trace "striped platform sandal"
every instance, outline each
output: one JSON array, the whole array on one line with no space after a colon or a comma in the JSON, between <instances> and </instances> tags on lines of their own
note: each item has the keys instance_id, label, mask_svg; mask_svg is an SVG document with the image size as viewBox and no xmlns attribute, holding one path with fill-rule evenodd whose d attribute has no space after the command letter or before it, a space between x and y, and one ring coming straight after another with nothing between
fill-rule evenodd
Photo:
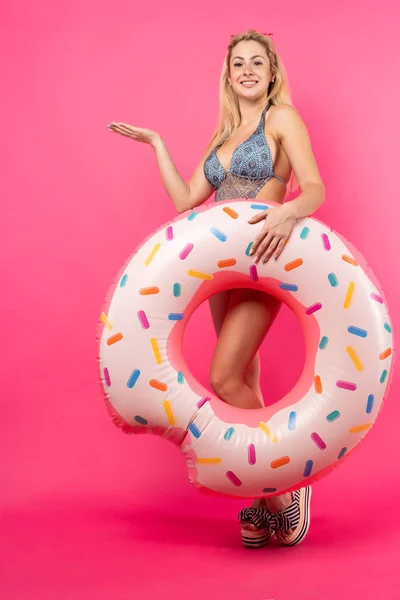
<instances>
[{"instance_id":1,"label":"striped platform sandal","mask_svg":"<svg viewBox=\"0 0 400 600\"><path fill-rule=\"evenodd\" d=\"M312 490L310 485L293 492L293 502L285 509L275 515L277 517L276 524L276 528L277 538L280 543L287 546L293 546L298 544L306 537L310 524L310 503Z\"/></svg>"},{"instance_id":2,"label":"striped platform sandal","mask_svg":"<svg viewBox=\"0 0 400 600\"><path fill-rule=\"evenodd\" d=\"M240 520L242 543L247 548L260 548L266 546L269 542L272 535L272 529L268 523L270 513L265 503L265 499L259 499L259 507L251 507L242 509L239 513L238 518ZM248 529L247 525L251 525L252 527Z\"/></svg>"}]
</instances>

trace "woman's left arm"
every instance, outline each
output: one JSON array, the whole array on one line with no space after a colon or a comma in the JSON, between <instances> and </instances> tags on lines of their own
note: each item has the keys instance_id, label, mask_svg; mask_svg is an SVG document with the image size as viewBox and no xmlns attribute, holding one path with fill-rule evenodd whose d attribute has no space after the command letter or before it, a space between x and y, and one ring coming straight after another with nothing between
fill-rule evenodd
<instances>
[{"instance_id":1,"label":"woman's left arm","mask_svg":"<svg viewBox=\"0 0 400 600\"><path fill-rule=\"evenodd\" d=\"M264 263L273 255L276 259L280 255L297 219L309 216L315 212L323 203L325 199L325 190L312 149L310 138L307 128L296 109L290 105L279 105L275 113L274 119L282 147L286 153L301 189L300 195L294 199L279 206L265 210L250 219L248 223L255 224L265 219L265 223L260 233L255 239L250 253L255 256L254 263L263 258Z\"/></svg>"}]
</instances>

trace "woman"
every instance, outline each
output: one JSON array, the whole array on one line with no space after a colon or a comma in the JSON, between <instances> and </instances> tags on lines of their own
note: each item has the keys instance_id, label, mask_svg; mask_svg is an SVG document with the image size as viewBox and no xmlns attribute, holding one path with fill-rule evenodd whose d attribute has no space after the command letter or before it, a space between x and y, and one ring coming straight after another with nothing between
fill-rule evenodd
<instances>
[{"instance_id":1,"label":"woman","mask_svg":"<svg viewBox=\"0 0 400 600\"><path fill-rule=\"evenodd\" d=\"M160 135L156 132L122 123L110 123L112 131L152 145L155 151L163 185L180 213L203 204L215 190L215 201L236 198L250 198L279 204L251 218L250 223L265 223L251 246L254 262L278 259L297 219L313 214L324 203L325 191L312 150L307 128L298 113L292 105L284 68L270 37L254 30L232 36L224 63L220 84L221 111L218 126L203 157L188 184L183 180L176 169ZM256 290L234 289L219 293L208 299L218 338L210 370L210 386L223 401L242 408L259 408L264 405L260 385L260 364L258 349L279 311L280 303L276 298ZM304 539L309 527L311 490L308 486L292 493L254 501L251 507L242 510L239 515L243 545L250 547L265 546L274 534L283 545L295 545ZM300 196L284 204L288 190L287 182L294 180L294 174L301 188Z\"/></svg>"}]
</instances>

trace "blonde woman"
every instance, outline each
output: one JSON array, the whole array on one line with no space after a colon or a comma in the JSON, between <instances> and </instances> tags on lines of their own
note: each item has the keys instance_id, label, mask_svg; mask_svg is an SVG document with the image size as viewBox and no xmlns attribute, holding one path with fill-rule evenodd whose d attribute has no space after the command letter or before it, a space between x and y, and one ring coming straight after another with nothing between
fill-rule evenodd
<instances>
[{"instance_id":1,"label":"blonde woman","mask_svg":"<svg viewBox=\"0 0 400 600\"><path fill-rule=\"evenodd\" d=\"M163 185L179 213L203 204L215 191L215 201L237 198L274 202L279 205L261 212L251 219L250 223L264 222L260 232L255 236L251 251L254 262L276 260L280 255L297 219L312 215L325 200L325 189L319 173L306 126L291 102L285 70L270 35L251 30L232 36L224 62L220 82L220 113L218 125L202 159L187 184L180 176L161 137L157 132L121 123L108 124L112 131L150 145L154 148ZM260 291L247 289L233 289L216 294L208 300L217 336L210 372L210 386L222 400L237 407L254 409L264 405L260 384L260 363L258 349L279 311L280 303L276 298ZM311 488L307 486L292 493L256 500L239 514L243 545L254 548L265 546L274 535L283 545L295 545L303 540L309 529ZM299 185L301 192L296 198L285 203L288 192L296 190Z\"/></svg>"}]
</instances>

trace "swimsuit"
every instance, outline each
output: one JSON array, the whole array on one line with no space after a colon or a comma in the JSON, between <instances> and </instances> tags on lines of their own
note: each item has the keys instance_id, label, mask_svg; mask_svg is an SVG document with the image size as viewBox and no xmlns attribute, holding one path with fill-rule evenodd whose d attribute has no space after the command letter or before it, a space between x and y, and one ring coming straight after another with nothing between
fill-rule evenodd
<instances>
[{"instance_id":1,"label":"swimsuit","mask_svg":"<svg viewBox=\"0 0 400 600\"><path fill-rule=\"evenodd\" d=\"M237 198L255 198L260 190L270 178L275 177L287 185L285 181L274 173L270 148L264 132L264 126L265 114L272 104L268 104L262 113L257 129L234 150L228 171L224 169L216 154L219 147L226 141L226 137L213 149L204 162L204 174L207 180L216 191L215 201Z\"/></svg>"}]
</instances>

